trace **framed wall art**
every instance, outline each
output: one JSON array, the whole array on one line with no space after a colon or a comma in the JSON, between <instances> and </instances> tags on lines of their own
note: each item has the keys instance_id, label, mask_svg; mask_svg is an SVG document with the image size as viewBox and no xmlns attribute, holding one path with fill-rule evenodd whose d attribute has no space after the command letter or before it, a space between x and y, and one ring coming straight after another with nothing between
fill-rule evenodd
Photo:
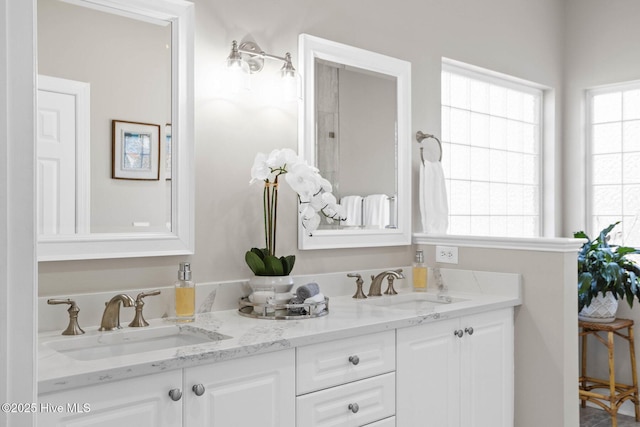
<instances>
[{"instance_id":1,"label":"framed wall art","mask_svg":"<svg viewBox=\"0 0 640 427\"><path fill-rule=\"evenodd\" d=\"M117 179L144 180L159 180L160 142L160 125L124 121L112 120L112 178Z\"/></svg>"}]
</instances>

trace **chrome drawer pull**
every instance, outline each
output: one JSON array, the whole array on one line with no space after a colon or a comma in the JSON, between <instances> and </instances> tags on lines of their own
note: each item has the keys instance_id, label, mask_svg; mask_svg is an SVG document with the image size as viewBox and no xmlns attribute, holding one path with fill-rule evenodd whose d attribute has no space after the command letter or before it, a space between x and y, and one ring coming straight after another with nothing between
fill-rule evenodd
<instances>
[{"instance_id":1,"label":"chrome drawer pull","mask_svg":"<svg viewBox=\"0 0 640 427\"><path fill-rule=\"evenodd\" d=\"M465 328L465 332L470 335L473 335L474 331L475 330L471 327L467 327L469 328Z\"/></svg>"},{"instance_id":2,"label":"chrome drawer pull","mask_svg":"<svg viewBox=\"0 0 640 427\"><path fill-rule=\"evenodd\" d=\"M460 329L455 331L454 330L454 335L455 335L460 338L463 337L464 333L464 331Z\"/></svg>"},{"instance_id":3,"label":"chrome drawer pull","mask_svg":"<svg viewBox=\"0 0 640 427\"><path fill-rule=\"evenodd\" d=\"M182 395L182 394L181 390L176 388L177 389L171 389L168 394L173 401L178 401L181 399Z\"/></svg>"},{"instance_id":4,"label":"chrome drawer pull","mask_svg":"<svg viewBox=\"0 0 640 427\"><path fill-rule=\"evenodd\" d=\"M358 412L359 410L359 405L356 403L352 403L354 404L349 404L348 409L352 411L354 414Z\"/></svg>"},{"instance_id":5,"label":"chrome drawer pull","mask_svg":"<svg viewBox=\"0 0 640 427\"><path fill-rule=\"evenodd\" d=\"M352 356L350 356L348 360L350 360L348 361L354 365L358 365L360 361L358 356L356 355Z\"/></svg>"},{"instance_id":6,"label":"chrome drawer pull","mask_svg":"<svg viewBox=\"0 0 640 427\"><path fill-rule=\"evenodd\" d=\"M195 384L197 385L193 385L192 390L196 395L197 396L201 396L203 395L205 391L205 386L204 388L203 384Z\"/></svg>"}]
</instances>

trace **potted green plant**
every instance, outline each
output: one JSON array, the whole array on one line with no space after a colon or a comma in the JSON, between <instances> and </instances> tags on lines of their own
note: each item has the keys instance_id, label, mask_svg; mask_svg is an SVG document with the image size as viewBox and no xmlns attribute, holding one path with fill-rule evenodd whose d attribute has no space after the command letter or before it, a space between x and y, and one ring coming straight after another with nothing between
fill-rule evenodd
<instances>
[{"instance_id":1,"label":"potted green plant","mask_svg":"<svg viewBox=\"0 0 640 427\"><path fill-rule=\"evenodd\" d=\"M625 299L632 308L635 297L640 297L640 288L639 284L640 270L634 261L628 258L628 255L640 253L636 248L622 246L610 245L608 241L608 235L620 222L616 222L603 229L596 239L592 240L582 231L574 233L574 237L588 239L583 245L578 255L578 299L579 319L598 322L612 322L615 318L618 303L618 299Z\"/></svg>"},{"instance_id":2,"label":"potted green plant","mask_svg":"<svg viewBox=\"0 0 640 427\"><path fill-rule=\"evenodd\" d=\"M332 188L331 184L319 174L318 169L309 165L290 149L275 149L269 155L257 153L251 172L251 183L260 181L264 183L263 196L264 248L252 248L245 253L245 261L255 275L249 283L255 289L262 286L278 287L282 284L294 284L292 280L281 278L288 277L295 264L295 255L277 257L276 250L277 213L279 180L283 174L287 184L298 194L300 223L309 234L319 227L322 215L330 222L344 219L343 210L331 192Z\"/></svg>"}]
</instances>

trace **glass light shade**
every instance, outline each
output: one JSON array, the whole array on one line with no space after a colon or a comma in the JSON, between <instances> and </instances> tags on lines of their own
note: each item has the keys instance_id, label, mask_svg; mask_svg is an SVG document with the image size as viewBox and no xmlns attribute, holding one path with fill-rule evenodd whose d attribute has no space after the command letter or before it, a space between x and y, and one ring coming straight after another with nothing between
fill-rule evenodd
<instances>
[{"instance_id":1,"label":"glass light shade","mask_svg":"<svg viewBox=\"0 0 640 427\"><path fill-rule=\"evenodd\" d=\"M250 90L250 71L247 63L240 58L232 58L231 56L225 60L225 89L231 93L236 94L241 92L244 90Z\"/></svg>"}]
</instances>

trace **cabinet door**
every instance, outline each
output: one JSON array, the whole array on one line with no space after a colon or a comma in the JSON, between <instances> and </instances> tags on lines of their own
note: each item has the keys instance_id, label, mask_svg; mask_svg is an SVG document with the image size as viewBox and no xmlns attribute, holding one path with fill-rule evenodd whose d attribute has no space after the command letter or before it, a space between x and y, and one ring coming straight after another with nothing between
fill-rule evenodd
<instances>
[{"instance_id":1,"label":"cabinet door","mask_svg":"<svg viewBox=\"0 0 640 427\"><path fill-rule=\"evenodd\" d=\"M295 353L292 349L277 352L253 356L190 368L184 370L184 385L186 397L184 404L185 418L184 427L229 427L234 426L295 427ZM203 395L197 396L193 389L194 385L203 385Z\"/></svg>"},{"instance_id":2,"label":"cabinet door","mask_svg":"<svg viewBox=\"0 0 640 427\"><path fill-rule=\"evenodd\" d=\"M454 427L460 425L459 391L460 383L460 348L461 340L453 333L459 329L459 319L453 319L397 330L397 405L396 422L398 427Z\"/></svg>"},{"instance_id":3,"label":"cabinet door","mask_svg":"<svg viewBox=\"0 0 640 427\"><path fill-rule=\"evenodd\" d=\"M171 427L182 426L182 400L172 401L168 394L171 389L182 387L182 370L176 370L125 380L117 381L65 391L39 395L39 412L37 416L37 426L110 427Z\"/></svg>"},{"instance_id":4,"label":"cabinet door","mask_svg":"<svg viewBox=\"0 0 640 427\"><path fill-rule=\"evenodd\" d=\"M514 372L513 313L512 308L465 317L461 319L461 329L467 330L461 343L461 396L462 416L461 425L467 427L513 427L514 383ZM473 328L473 333L469 334L469 327Z\"/></svg>"}]
</instances>

